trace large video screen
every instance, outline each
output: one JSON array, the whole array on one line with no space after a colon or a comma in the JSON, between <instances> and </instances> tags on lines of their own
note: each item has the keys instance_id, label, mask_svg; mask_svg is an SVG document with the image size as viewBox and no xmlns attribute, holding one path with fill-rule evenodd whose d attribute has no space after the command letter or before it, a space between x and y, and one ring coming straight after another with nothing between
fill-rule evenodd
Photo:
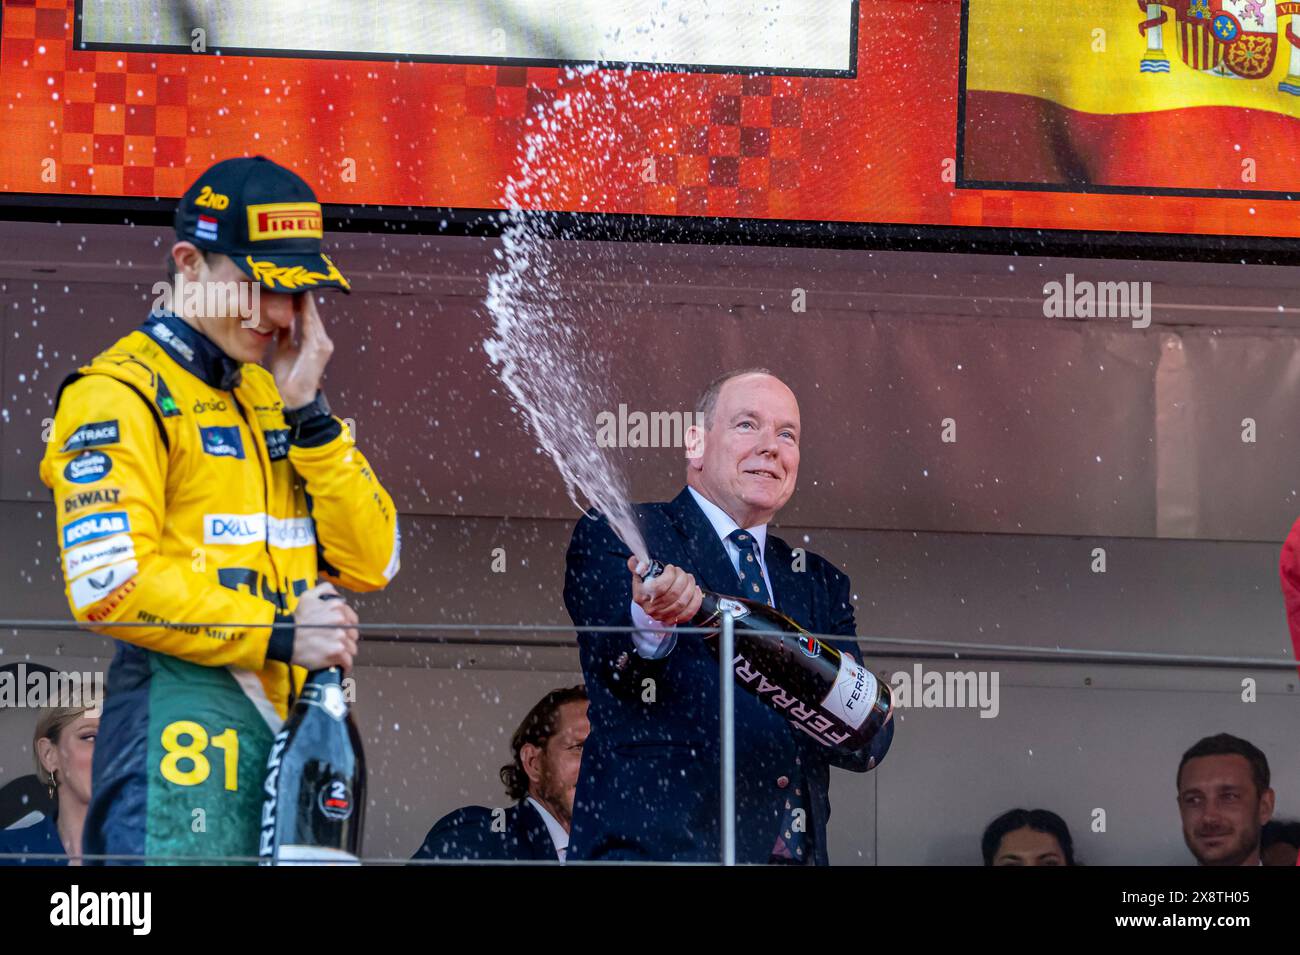
<instances>
[{"instance_id":1,"label":"large video screen","mask_svg":"<svg viewBox=\"0 0 1300 955\"><path fill-rule=\"evenodd\" d=\"M1278 237L1300 236L1292 198L1300 192L1300 1L1180 0L1170 3L1026 4L1000 0L450 0L202 2L151 0L3 0L0 22L0 190L13 203L48 195L87 197L87 204L177 196L213 160L262 153L298 170L325 202L359 209L496 210L516 204L562 212L885 225ZM522 177L540 188L509 190Z\"/></svg>"}]
</instances>

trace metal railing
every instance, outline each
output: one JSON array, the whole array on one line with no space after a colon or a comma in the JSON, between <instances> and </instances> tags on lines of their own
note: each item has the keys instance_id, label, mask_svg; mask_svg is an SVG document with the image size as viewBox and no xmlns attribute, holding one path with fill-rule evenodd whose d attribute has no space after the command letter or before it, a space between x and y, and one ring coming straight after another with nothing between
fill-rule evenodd
<instances>
[{"instance_id":1,"label":"metal railing","mask_svg":"<svg viewBox=\"0 0 1300 955\"><path fill-rule=\"evenodd\" d=\"M857 645L860 659L961 659L968 661L1168 668L1297 672L1296 660L1135 651L1087 650L1077 648L841 634L811 634L819 639ZM633 627L509 624L361 623L355 628L364 634L363 644L433 645L458 647L577 648L577 638L521 640L508 635L526 633L625 635L638 631ZM723 614L721 629L677 627L679 636L718 634L720 754L720 859L722 866L736 866L736 784L735 685L730 664L735 658L735 629L732 615ZM6 632L93 632L159 628L155 622L104 622L91 624L70 620L0 618L0 646ZM87 861L205 864L252 864L263 860L246 856L159 856L87 855ZM463 865L463 860L414 860L391 858L365 858L364 864L395 865ZM186 623L186 627L225 629L270 629L268 623ZM44 854L0 854L0 860L35 859L60 860L64 856ZM301 625L308 628L337 629L335 624ZM476 864L518 864L468 859ZM622 865L627 863L582 862L586 865Z\"/></svg>"}]
</instances>

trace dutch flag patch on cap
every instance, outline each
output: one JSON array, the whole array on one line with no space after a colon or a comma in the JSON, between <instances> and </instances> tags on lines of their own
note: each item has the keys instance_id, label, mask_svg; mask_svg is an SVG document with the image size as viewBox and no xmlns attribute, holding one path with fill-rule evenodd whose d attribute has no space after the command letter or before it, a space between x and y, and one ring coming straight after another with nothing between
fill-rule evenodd
<instances>
[{"instance_id":1,"label":"dutch flag patch on cap","mask_svg":"<svg viewBox=\"0 0 1300 955\"><path fill-rule=\"evenodd\" d=\"M196 237L201 239L213 241L217 240L218 234L218 223L215 218L207 215L199 215L196 230Z\"/></svg>"}]
</instances>

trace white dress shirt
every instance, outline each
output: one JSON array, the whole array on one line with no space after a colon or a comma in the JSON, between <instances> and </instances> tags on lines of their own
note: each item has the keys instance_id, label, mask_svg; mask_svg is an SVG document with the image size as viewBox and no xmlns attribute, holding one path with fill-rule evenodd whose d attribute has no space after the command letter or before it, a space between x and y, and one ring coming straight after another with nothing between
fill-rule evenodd
<instances>
[{"instance_id":1,"label":"white dress shirt","mask_svg":"<svg viewBox=\"0 0 1300 955\"><path fill-rule=\"evenodd\" d=\"M536 810L541 817L555 847L558 859L562 863L566 861L567 849L569 841L569 835L563 827L545 807L539 801L528 795L527 800Z\"/></svg>"},{"instance_id":2,"label":"white dress shirt","mask_svg":"<svg viewBox=\"0 0 1300 955\"><path fill-rule=\"evenodd\" d=\"M674 626L662 624L652 619L634 600L631 604L632 625L639 629L631 635L637 653L644 658L657 659L668 655L676 645L677 634ZM723 545L735 570L739 573L740 549L736 543L728 539L728 535L739 529L739 525L723 510L705 498L693 488L687 488L709 521ZM764 553L767 528L767 523L744 529L757 541L758 560L763 578L774 606L775 596L766 566Z\"/></svg>"}]
</instances>

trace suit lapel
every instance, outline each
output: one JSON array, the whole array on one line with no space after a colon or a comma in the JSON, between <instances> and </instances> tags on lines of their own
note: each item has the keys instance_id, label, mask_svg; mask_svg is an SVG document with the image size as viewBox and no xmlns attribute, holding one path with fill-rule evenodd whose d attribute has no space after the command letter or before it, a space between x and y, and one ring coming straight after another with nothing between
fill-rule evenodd
<instances>
[{"instance_id":1,"label":"suit lapel","mask_svg":"<svg viewBox=\"0 0 1300 955\"><path fill-rule=\"evenodd\" d=\"M812 629L808 574L794 571L792 565L792 551L784 541L772 534L769 526L764 552L764 560L767 572L772 584L777 609L807 629Z\"/></svg>"},{"instance_id":2,"label":"suit lapel","mask_svg":"<svg viewBox=\"0 0 1300 955\"><path fill-rule=\"evenodd\" d=\"M517 829L519 840L530 848L531 858L538 860L557 859L557 849L541 816L532 804L525 797L518 805Z\"/></svg>"},{"instance_id":3,"label":"suit lapel","mask_svg":"<svg viewBox=\"0 0 1300 955\"><path fill-rule=\"evenodd\" d=\"M695 575L698 586L725 595L737 595L740 589L740 581L723 545L714 528L696 502L688 489L684 489L669 505L669 515L691 559L691 565L686 569Z\"/></svg>"}]
</instances>

